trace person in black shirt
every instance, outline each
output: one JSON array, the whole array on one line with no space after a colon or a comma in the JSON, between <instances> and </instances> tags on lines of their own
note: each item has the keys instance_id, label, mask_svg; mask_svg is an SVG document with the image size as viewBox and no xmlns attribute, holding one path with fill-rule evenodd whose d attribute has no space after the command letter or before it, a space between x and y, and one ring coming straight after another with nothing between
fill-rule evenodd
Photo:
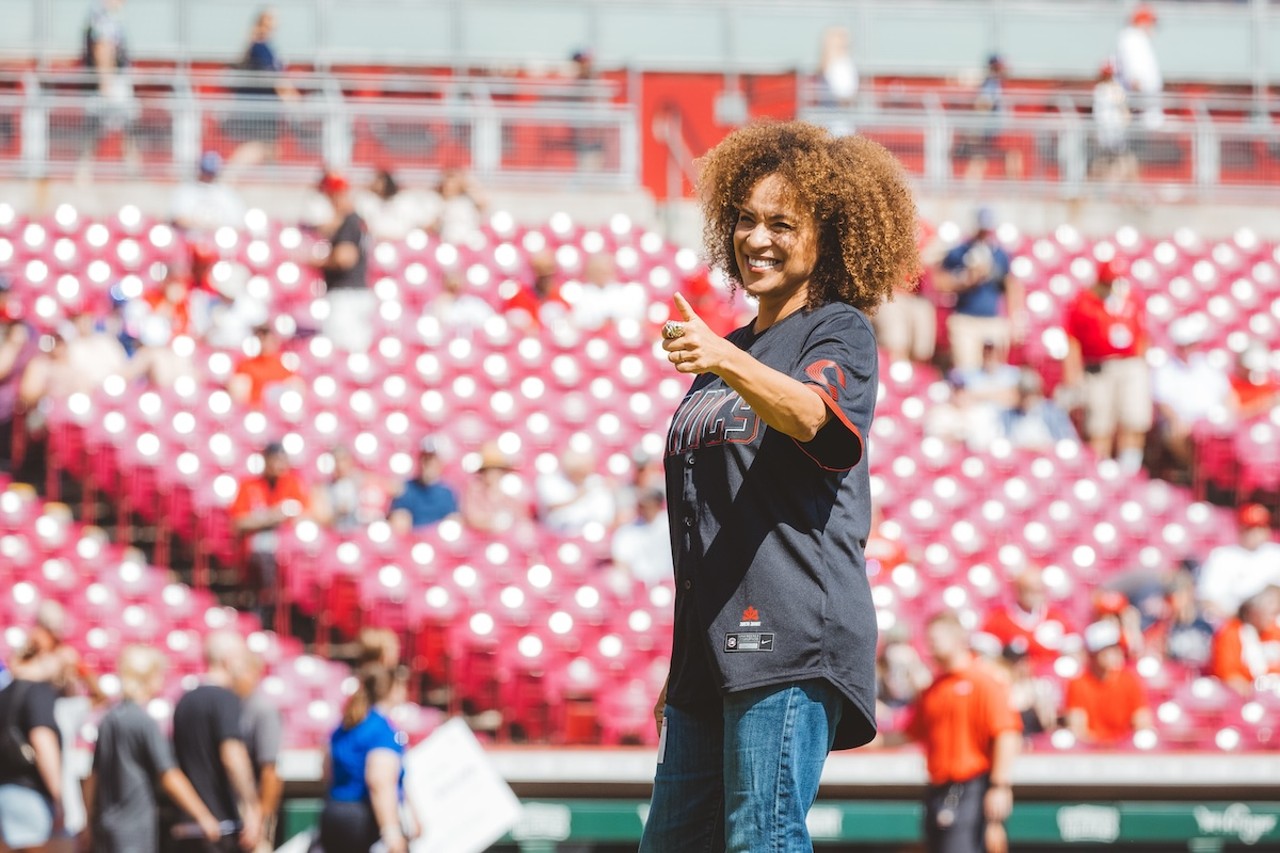
<instances>
[{"instance_id":1,"label":"person in black shirt","mask_svg":"<svg viewBox=\"0 0 1280 853\"><path fill-rule=\"evenodd\" d=\"M54 714L56 692L50 684L18 678L0 691L0 737L5 739L4 749L0 749L0 842L14 853L38 849L62 832L62 809L61 792L62 756L60 735Z\"/></svg>"},{"instance_id":2,"label":"person in black shirt","mask_svg":"<svg viewBox=\"0 0 1280 853\"><path fill-rule=\"evenodd\" d=\"M750 125L731 134L705 157L700 179L709 256L759 306L755 321L721 338L677 295L678 320L664 325L662 345L675 371L694 380L672 419L664 460L676 586L673 652L668 683L655 707L660 745L652 802L641 845L643 853L728 849L741 853L811 850L806 820L828 752L863 745L874 738L877 626L863 555L872 517L866 444L878 389L877 344L867 316L917 269L915 206L900 165L881 145L860 136L837 137L809 123Z\"/></svg>"},{"instance_id":3,"label":"person in black shirt","mask_svg":"<svg viewBox=\"0 0 1280 853\"><path fill-rule=\"evenodd\" d=\"M222 824L239 825L239 838L225 837L218 843L207 842L191 826L180 823L170 827L169 850L173 853L207 853L255 848L260 837L261 818L251 761L241 734L241 701L232 688L249 662L248 651L241 636L228 632L218 632L207 638L205 652L207 671L203 683L184 695L175 708L173 719L173 744L177 763L213 816Z\"/></svg>"},{"instance_id":4,"label":"person in black shirt","mask_svg":"<svg viewBox=\"0 0 1280 853\"><path fill-rule=\"evenodd\" d=\"M367 283L367 260L370 240L367 225L361 216L356 212L348 180L337 172L327 172L321 180L319 190L326 195L333 209L333 220L323 232L328 241L328 248L316 264L324 277L329 311L324 320L322 332L340 350L348 352L366 352L372 341L373 324L377 301Z\"/></svg>"}]
</instances>

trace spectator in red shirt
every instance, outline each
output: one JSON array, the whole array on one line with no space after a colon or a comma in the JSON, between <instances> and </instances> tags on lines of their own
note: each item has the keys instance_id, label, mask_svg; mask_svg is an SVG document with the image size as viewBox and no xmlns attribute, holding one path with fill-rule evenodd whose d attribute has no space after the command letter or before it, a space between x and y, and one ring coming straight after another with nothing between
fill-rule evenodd
<instances>
[{"instance_id":1,"label":"spectator in red shirt","mask_svg":"<svg viewBox=\"0 0 1280 853\"><path fill-rule=\"evenodd\" d=\"M1269 353L1267 346L1260 341L1254 340L1239 354L1235 370L1229 378L1231 390L1232 405L1238 417L1248 419L1271 409L1280 398L1280 384L1273 376L1268 365Z\"/></svg>"},{"instance_id":2,"label":"spectator in red shirt","mask_svg":"<svg viewBox=\"0 0 1280 853\"><path fill-rule=\"evenodd\" d=\"M262 451L263 467L261 475L249 477L242 481L229 513L235 532L242 537L246 549L249 580L259 589L257 604L264 625L274 624L276 597L278 531L307 513L310 504L308 491L298 474L292 470L289 458L281 444L272 442Z\"/></svg>"},{"instance_id":3,"label":"spectator in red shirt","mask_svg":"<svg viewBox=\"0 0 1280 853\"><path fill-rule=\"evenodd\" d=\"M1270 675L1280 675L1280 587L1270 586L1245 601L1241 606L1237 617L1227 620L1220 628L1214 639L1209 670L1212 675L1243 696L1252 696L1258 679Z\"/></svg>"},{"instance_id":4,"label":"spectator in red shirt","mask_svg":"<svg viewBox=\"0 0 1280 853\"><path fill-rule=\"evenodd\" d=\"M934 683L921 694L907 728L908 735L924 747L929 780L925 803L924 828L927 850L951 853L985 853L988 824L1002 824L1010 812L1013 800L1011 787L1012 765L1021 744L1021 722L1011 705L1007 686L993 667L976 659L971 651L968 633L954 614L942 613L930 619L925 640L938 669Z\"/></svg>"},{"instance_id":5,"label":"spectator in red shirt","mask_svg":"<svg viewBox=\"0 0 1280 853\"><path fill-rule=\"evenodd\" d=\"M981 630L996 637L1004 647L1012 647L1016 653L1025 651L1035 669L1040 670L1052 665L1063 650L1066 639L1075 632L1070 620L1057 608L1048 603L1046 590L1041 571L1037 568L1028 566L1013 581L1015 600L1007 607L990 611Z\"/></svg>"},{"instance_id":6,"label":"spectator in red shirt","mask_svg":"<svg viewBox=\"0 0 1280 853\"><path fill-rule=\"evenodd\" d=\"M1150 372L1145 361L1147 339L1144 297L1126 276L1127 269L1119 259L1098 263L1095 285L1080 292L1067 309L1065 328L1069 341L1069 352L1064 364L1064 384L1081 390L1085 412L1085 430L1094 452L1101 458L1116 457L1126 471L1137 471L1141 466L1146 437L1154 421Z\"/></svg>"},{"instance_id":7,"label":"spectator in red shirt","mask_svg":"<svg viewBox=\"0 0 1280 853\"><path fill-rule=\"evenodd\" d=\"M228 389L238 403L256 408L261 406L265 396L278 386L294 380L296 375L284 362L282 355L283 342L280 336L268 323L255 328L254 335L257 342L257 353L244 359L237 365Z\"/></svg>"},{"instance_id":8,"label":"spectator in red shirt","mask_svg":"<svg viewBox=\"0 0 1280 853\"><path fill-rule=\"evenodd\" d=\"M568 316L569 306L560 293L560 270L554 254L551 250L545 250L532 256L530 262L533 279L528 285L520 286L504 299L503 310L515 325L523 329L536 329Z\"/></svg>"},{"instance_id":9,"label":"spectator in red shirt","mask_svg":"<svg viewBox=\"0 0 1280 853\"><path fill-rule=\"evenodd\" d=\"M1143 683L1135 671L1127 665L1127 658L1121 642L1122 636L1117 621L1109 620L1094 623L1086 628L1084 637L1089 659L1084 672L1068 683L1066 694L1067 725L1080 743L1107 746L1116 745L1129 739L1136 731L1153 728L1153 717Z\"/></svg>"},{"instance_id":10,"label":"spectator in red shirt","mask_svg":"<svg viewBox=\"0 0 1280 853\"><path fill-rule=\"evenodd\" d=\"M171 336L189 335L191 327L190 307L191 281L185 271L170 269L161 288L145 297L145 301L149 308L152 316L159 317L167 321Z\"/></svg>"}]
</instances>

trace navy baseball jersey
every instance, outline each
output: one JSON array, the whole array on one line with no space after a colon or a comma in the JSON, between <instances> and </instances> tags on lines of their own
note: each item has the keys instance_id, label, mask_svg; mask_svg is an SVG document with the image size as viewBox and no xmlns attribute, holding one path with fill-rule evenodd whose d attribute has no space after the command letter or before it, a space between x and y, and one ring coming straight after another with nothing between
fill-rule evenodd
<instances>
[{"instance_id":1,"label":"navy baseball jersey","mask_svg":"<svg viewBox=\"0 0 1280 853\"><path fill-rule=\"evenodd\" d=\"M724 693L821 677L833 683L847 699L834 743L837 750L865 744L875 735L875 661L877 628L863 556L871 518L866 442L879 387L875 336L865 314L847 304L832 303L815 310L798 310L756 335L750 325L732 332L727 339L763 363L807 384L821 396L833 415L813 440L804 443L766 426L736 392L713 373L698 375L673 418L666 447L665 468L676 582L675 635L667 702L684 710L719 715Z\"/></svg>"}]
</instances>

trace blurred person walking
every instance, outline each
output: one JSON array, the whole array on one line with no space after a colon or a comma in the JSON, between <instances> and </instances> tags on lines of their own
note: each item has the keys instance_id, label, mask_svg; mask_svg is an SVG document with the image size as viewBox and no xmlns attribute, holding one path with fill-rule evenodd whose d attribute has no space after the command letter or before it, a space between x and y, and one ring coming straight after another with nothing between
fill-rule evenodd
<instances>
[{"instance_id":1,"label":"blurred person walking","mask_svg":"<svg viewBox=\"0 0 1280 853\"><path fill-rule=\"evenodd\" d=\"M262 833L257 849L258 853L274 850L278 813L282 800L283 782L276 768L283 740L283 717L277 705L260 688L266 664L259 654L247 650L245 664L237 675L233 687L242 702L240 723L241 733L253 770L253 777L259 793L259 802L262 819Z\"/></svg>"},{"instance_id":2,"label":"blurred person walking","mask_svg":"<svg viewBox=\"0 0 1280 853\"><path fill-rule=\"evenodd\" d=\"M713 332L681 296L675 299L680 318L665 325L662 345L677 373L696 378L672 419L664 461L676 583L674 647L668 681L654 708L660 743L651 805L640 848L644 853L707 850L747 853L812 851L806 820L828 752L867 744L875 735L876 622L862 551L872 517L866 446L878 386L875 337L868 318L898 283L913 276L917 263L915 206L899 163L881 146L860 136L836 137L808 123L750 125L731 134L704 158L700 184L707 251L732 282L759 304L754 321L723 338Z\"/></svg>"},{"instance_id":3,"label":"blurred person walking","mask_svg":"<svg viewBox=\"0 0 1280 853\"><path fill-rule=\"evenodd\" d=\"M410 837L418 835L418 824L409 810L400 809L404 801L403 778L404 737L389 720L390 710L405 701L408 672L404 667L391 668L371 663L360 670L358 687L348 700L341 724L332 734L326 761L327 794L320 820L320 843L325 851L369 851L377 844L384 853L406 853Z\"/></svg>"},{"instance_id":4,"label":"blurred person walking","mask_svg":"<svg viewBox=\"0 0 1280 853\"><path fill-rule=\"evenodd\" d=\"M84 32L83 66L92 73L97 92L88 109L87 123L77 178L80 183L88 179L90 159L103 135L123 131L123 147L126 163L132 173L140 168L138 149L129 127L141 113L128 70L130 63L122 14L125 0L94 0Z\"/></svg>"},{"instance_id":5,"label":"blurred person walking","mask_svg":"<svg viewBox=\"0 0 1280 853\"><path fill-rule=\"evenodd\" d=\"M1143 126L1148 130L1158 130L1164 123L1162 103L1163 77L1152 39L1157 22L1157 15L1150 5L1141 2L1132 12L1128 25L1121 30L1117 41L1116 68L1120 81L1128 92L1132 94L1135 106L1141 110Z\"/></svg>"},{"instance_id":6,"label":"blurred person walking","mask_svg":"<svg viewBox=\"0 0 1280 853\"><path fill-rule=\"evenodd\" d=\"M159 848L159 808L156 790L161 790L196 822L207 841L218 842L223 829L180 769L155 720L144 709L163 687L165 660L160 650L142 646L128 646L121 652L117 670L121 685L121 700L99 722L92 771L83 784L89 820L89 849L97 853L155 853Z\"/></svg>"},{"instance_id":7,"label":"blurred person walking","mask_svg":"<svg viewBox=\"0 0 1280 853\"><path fill-rule=\"evenodd\" d=\"M206 640L205 651L206 672L201 684L189 691L178 702L173 713L173 744L177 763L205 805L222 826L224 834L218 842L209 842L198 829L185 822L169 819L166 852L171 853L228 853L239 850L253 850L259 842L261 831L261 814L251 761L241 731L242 705L233 688L248 666L248 654L243 638L231 632L212 633Z\"/></svg>"},{"instance_id":8,"label":"blurred person walking","mask_svg":"<svg viewBox=\"0 0 1280 853\"><path fill-rule=\"evenodd\" d=\"M926 628L926 644L938 670L934 682L919 698L907 728L908 736L924 747L929 781L925 802L924 833L929 853L986 853L989 824L1003 824L1012 810L1012 766L1021 745L1022 723L1010 700L1008 686L991 665L979 661L971 651L969 633L954 614L945 611L931 618Z\"/></svg>"},{"instance_id":9,"label":"blurred person walking","mask_svg":"<svg viewBox=\"0 0 1280 853\"><path fill-rule=\"evenodd\" d=\"M278 158L278 142L282 127L281 104L297 104L301 99L299 92L284 76L285 65L272 43L278 19L273 8L264 8L255 17L250 36L250 42L237 68L249 75L249 82L237 88L237 94L246 99L257 101L261 108L232 115L223 130L228 136L241 141L230 157L229 165L237 174L243 167L255 166Z\"/></svg>"},{"instance_id":10,"label":"blurred person walking","mask_svg":"<svg viewBox=\"0 0 1280 853\"><path fill-rule=\"evenodd\" d=\"M15 677L0 693L0 842L12 853L46 850L45 845L64 836L62 782L62 750L59 730L54 711L57 694L51 683L30 680L15 672Z\"/></svg>"}]
</instances>

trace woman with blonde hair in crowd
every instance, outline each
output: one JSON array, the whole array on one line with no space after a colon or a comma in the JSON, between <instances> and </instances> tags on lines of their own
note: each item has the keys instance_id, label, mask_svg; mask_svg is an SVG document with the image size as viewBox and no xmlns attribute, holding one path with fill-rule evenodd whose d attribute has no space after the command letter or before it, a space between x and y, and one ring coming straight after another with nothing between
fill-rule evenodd
<instances>
[{"instance_id":1,"label":"woman with blonde hair in crowd","mask_svg":"<svg viewBox=\"0 0 1280 853\"><path fill-rule=\"evenodd\" d=\"M376 663L364 666L358 672L359 685L348 701L341 724L332 734L326 762L327 796L320 820L320 842L325 851L367 851L380 842L387 853L405 853L408 849L408 836L417 836L417 822L406 810L405 817L410 826L402 826L404 734L395 729L389 718L391 709L405 700L408 671L403 667L390 668Z\"/></svg>"},{"instance_id":2,"label":"woman with blonde hair in crowd","mask_svg":"<svg viewBox=\"0 0 1280 853\"><path fill-rule=\"evenodd\" d=\"M117 664L122 698L100 721L92 771L84 784L86 806L89 816L89 849L98 853L152 853L159 849L157 787L194 819L200 834L212 843L221 840L223 829L175 762L170 746L145 708L163 686L165 659L157 649L136 645L124 648Z\"/></svg>"}]
</instances>

